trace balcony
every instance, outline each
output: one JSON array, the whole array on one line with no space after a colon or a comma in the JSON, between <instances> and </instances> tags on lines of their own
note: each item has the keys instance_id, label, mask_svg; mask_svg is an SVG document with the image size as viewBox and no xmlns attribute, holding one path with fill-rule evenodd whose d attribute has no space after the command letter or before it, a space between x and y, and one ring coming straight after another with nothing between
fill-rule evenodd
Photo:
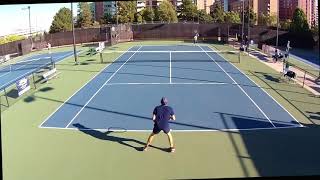
<instances>
[{"instance_id":1,"label":"balcony","mask_svg":"<svg viewBox=\"0 0 320 180\"><path fill-rule=\"evenodd\" d=\"M143 2L138 2L137 4L137 8L141 8L146 6L147 5Z\"/></svg>"}]
</instances>

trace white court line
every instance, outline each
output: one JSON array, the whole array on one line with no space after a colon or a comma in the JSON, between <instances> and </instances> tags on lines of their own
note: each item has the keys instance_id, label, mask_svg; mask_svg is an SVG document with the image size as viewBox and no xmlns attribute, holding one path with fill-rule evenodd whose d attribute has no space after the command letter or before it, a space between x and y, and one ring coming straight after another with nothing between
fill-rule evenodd
<instances>
[{"instance_id":1,"label":"white court line","mask_svg":"<svg viewBox=\"0 0 320 180\"><path fill-rule=\"evenodd\" d=\"M276 127L270 119L264 112L257 104L246 92L233 78L229 75L229 73L224 70L210 55L206 52L205 52L208 56L215 64L219 66L221 70L225 72L228 77L235 83L236 83L238 87L250 100L258 109L268 120L272 125L274 127ZM202 50L204 49L198 45Z\"/></svg>"},{"instance_id":2,"label":"white court line","mask_svg":"<svg viewBox=\"0 0 320 180\"><path fill-rule=\"evenodd\" d=\"M100 71L86 83L79 89L74 93L66 100L53 112L37 127L41 128L42 127L43 129L42 125L54 114L67 102L76 94L82 89L89 83L97 76L102 72L110 66L107 66ZM122 54L114 60L116 61L124 55L126 53L124 53ZM130 49L133 47L129 48Z\"/></svg>"},{"instance_id":3,"label":"white court line","mask_svg":"<svg viewBox=\"0 0 320 180\"><path fill-rule=\"evenodd\" d=\"M17 70L18 70L27 65L40 60L45 59L49 59L49 57L46 57L42 58L38 58L31 60L27 60L25 61L30 63L27 63L20 67L14 70L14 71ZM2 77L12 72L12 68L10 66L14 65L18 65L18 64L23 62L24 61L19 61L21 62L18 62L14 64L10 64L8 65L10 69L10 71L6 73L1 75L0 77Z\"/></svg>"},{"instance_id":4,"label":"white court line","mask_svg":"<svg viewBox=\"0 0 320 180\"><path fill-rule=\"evenodd\" d=\"M175 130L173 129L170 131L179 133L180 132L231 132L248 131L265 130L285 129L301 128L303 128L300 126L294 126L290 127L282 127L264 128L258 128L240 129L212 129L194 130ZM81 130L92 131L96 131L105 132L109 129L90 129L68 128L50 127L40 127L42 128L51 129L68 130L73 130L77 131ZM152 130L148 129L150 130L124 130L127 132L142 132L140 133L148 132L152 132Z\"/></svg>"},{"instance_id":5,"label":"white court line","mask_svg":"<svg viewBox=\"0 0 320 180\"><path fill-rule=\"evenodd\" d=\"M87 102L78 112L71 120L67 125L66 127L68 127L83 110L92 100L101 90L113 77L129 60L137 53L135 53L129 57L118 69L118 70L113 73L109 78L98 90ZM141 47L142 46L140 46L138 50L137 50L138 52Z\"/></svg>"},{"instance_id":6,"label":"white court line","mask_svg":"<svg viewBox=\"0 0 320 180\"><path fill-rule=\"evenodd\" d=\"M36 69L32 69L32 70L27 72L23 74L17 78L15 78L15 79L8 82L0 87L0 89L4 89L8 84L12 83L12 81L16 81L29 74L35 70ZM64 58L71 55L71 53L69 53L64 56L62 56L64 57L58 60L59 61L60 61ZM48 63L46 64L48 64L52 63L50 62ZM38 68L40 67L35 67Z\"/></svg>"},{"instance_id":7,"label":"white court line","mask_svg":"<svg viewBox=\"0 0 320 180\"><path fill-rule=\"evenodd\" d=\"M209 83L211 82L205 83L171 83L173 82L169 83L145 83L134 82L130 83L110 83L106 84L106 86L121 85L224 85L228 84L237 85L234 83L225 83L215 82Z\"/></svg>"},{"instance_id":8,"label":"white court line","mask_svg":"<svg viewBox=\"0 0 320 180\"><path fill-rule=\"evenodd\" d=\"M213 50L207 51L202 50L192 51L184 51L168 50L161 50L145 51L139 51L136 50L132 51L127 51L125 52L132 53L142 53L140 54L147 53L152 53L150 54L159 53L170 53L168 52L177 53L195 53L204 54L202 53L207 52L211 53L214 52L218 53L225 52L230 52L239 53L236 51L211 51ZM107 51L102 54L104 54L119 53L124 51Z\"/></svg>"},{"instance_id":9,"label":"white court line","mask_svg":"<svg viewBox=\"0 0 320 180\"><path fill-rule=\"evenodd\" d=\"M145 44L140 46L145 47L151 47L149 46L154 47L152 46L158 47L162 47L160 46L165 47L172 46L183 45L183 43L179 44L165 44L167 45L159 44Z\"/></svg>"},{"instance_id":10,"label":"white court line","mask_svg":"<svg viewBox=\"0 0 320 180\"><path fill-rule=\"evenodd\" d=\"M265 90L264 91L263 87L260 86L248 76L244 73L237 67L231 63L222 56L218 54L222 59L223 57L223 59L234 67L245 76L258 87L264 92L272 99L284 110L298 123L299 123L301 127L305 127L286 109L274 98ZM264 63L260 61L259 61L257 62ZM211 47L208 48L212 49Z\"/></svg>"},{"instance_id":11,"label":"white court line","mask_svg":"<svg viewBox=\"0 0 320 180\"><path fill-rule=\"evenodd\" d=\"M172 62L171 61L172 55L170 50L170 85L172 82L172 71L171 73L172 69L171 66L172 68Z\"/></svg>"}]
</instances>

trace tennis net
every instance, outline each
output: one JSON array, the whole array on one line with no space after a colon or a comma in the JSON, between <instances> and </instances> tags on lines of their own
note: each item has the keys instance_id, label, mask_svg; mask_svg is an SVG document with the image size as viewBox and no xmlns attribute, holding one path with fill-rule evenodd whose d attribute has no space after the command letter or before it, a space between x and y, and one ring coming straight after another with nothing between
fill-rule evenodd
<instances>
[{"instance_id":1,"label":"tennis net","mask_svg":"<svg viewBox=\"0 0 320 180\"><path fill-rule=\"evenodd\" d=\"M211 61L218 62L224 62L239 63L242 55L240 51L104 51L100 53L100 59L101 63L111 63L118 58L117 62L118 61L126 61L130 58L130 63L139 62L170 62L168 61L177 62L213 62ZM232 59L228 57L234 56Z\"/></svg>"},{"instance_id":2,"label":"tennis net","mask_svg":"<svg viewBox=\"0 0 320 180\"><path fill-rule=\"evenodd\" d=\"M35 70L48 66L53 64L52 60L50 57L47 57L43 58L39 58L28 60L18 62L9 64L0 68L0 73L7 73L15 71L24 70L29 70L31 71L32 69Z\"/></svg>"}]
</instances>

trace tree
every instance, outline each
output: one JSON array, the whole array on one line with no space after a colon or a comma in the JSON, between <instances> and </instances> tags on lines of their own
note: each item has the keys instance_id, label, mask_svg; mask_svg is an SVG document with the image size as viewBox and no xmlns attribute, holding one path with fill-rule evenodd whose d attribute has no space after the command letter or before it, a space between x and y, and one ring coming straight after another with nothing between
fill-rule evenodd
<instances>
[{"instance_id":1,"label":"tree","mask_svg":"<svg viewBox=\"0 0 320 180\"><path fill-rule=\"evenodd\" d=\"M103 17L101 18L100 23L103 24L107 24L114 23L114 19L112 15L109 13L105 13Z\"/></svg>"},{"instance_id":2,"label":"tree","mask_svg":"<svg viewBox=\"0 0 320 180\"><path fill-rule=\"evenodd\" d=\"M308 22L306 16L302 10L298 8L294 11L294 12L291 25L289 31L291 35L292 43L292 47L311 48L313 48L314 42L315 44L311 30L309 28Z\"/></svg>"},{"instance_id":3,"label":"tree","mask_svg":"<svg viewBox=\"0 0 320 180\"><path fill-rule=\"evenodd\" d=\"M155 14L154 19L156 21L160 21L160 16L159 18L160 14L159 9L157 8L152 9L154 10L154 16Z\"/></svg>"},{"instance_id":4,"label":"tree","mask_svg":"<svg viewBox=\"0 0 320 180\"><path fill-rule=\"evenodd\" d=\"M88 3L86 2L81 2L77 5L79 6L78 19L77 23L77 27L82 27L86 28L87 27L91 27L93 24L93 20L91 11Z\"/></svg>"},{"instance_id":5,"label":"tree","mask_svg":"<svg viewBox=\"0 0 320 180\"><path fill-rule=\"evenodd\" d=\"M311 32L312 30L313 36L319 36L319 29L318 25L313 27L312 26Z\"/></svg>"},{"instance_id":6,"label":"tree","mask_svg":"<svg viewBox=\"0 0 320 180\"><path fill-rule=\"evenodd\" d=\"M281 29L285 30L289 30L292 22L290 19L286 19L285 21L281 21L280 24Z\"/></svg>"},{"instance_id":7,"label":"tree","mask_svg":"<svg viewBox=\"0 0 320 180\"><path fill-rule=\"evenodd\" d=\"M143 21L142 15L140 13L136 13L135 16L135 21L138 23L142 23Z\"/></svg>"},{"instance_id":8,"label":"tree","mask_svg":"<svg viewBox=\"0 0 320 180\"><path fill-rule=\"evenodd\" d=\"M153 21L155 19L155 15L154 10L150 7L145 8L142 12L142 17L144 21Z\"/></svg>"},{"instance_id":9,"label":"tree","mask_svg":"<svg viewBox=\"0 0 320 180\"><path fill-rule=\"evenodd\" d=\"M225 14L225 20L223 20L227 23L239 23L237 24L241 23L241 21L240 14L236 12L230 11L226 13Z\"/></svg>"},{"instance_id":10,"label":"tree","mask_svg":"<svg viewBox=\"0 0 320 180\"><path fill-rule=\"evenodd\" d=\"M258 19L258 24L263 25L276 27L277 25L277 17L273 15L270 16L269 14L261 13Z\"/></svg>"},{"instance_id":11,"label":"tree","mask_svg":"<svg viewBox=\"0 0 320 180\"><path fill-rule=\"evenodd\" d=\"M55 15L51 24L50 28L49 33L61 32L66 31L71 31L72 27L72 19L71 10L67 8L61 8Z\"/></svg>"},{"instance_id":12,"label":"tree","mask_svg":"<svg viewBox=\"0 0 320 180\"><path fill-rule=\"evenodd\" d=\"M118 12L118 19L120 23L130 23L134 22L135 18L136 10L136 1L119 1L117 2Z\"/></svg>"},{"instance_id":13,"label":"tree","mask_svg":"<svg viewBox=\"0 0 320 180\"><path fill-rule=\"evenodd\" d=\"M216 22L220 23L224 22L224 17L225 15L224 10L220 4L216 4L215 6L214 4L213 10L211 16L213 17L213 21Z\"/></svg>"},{"instance_id":14,"label":"tree","mask_svg":"<svg viewBox=\"0 0 320 180\"><path fill-rule=\"evenodd\" d=\"M308 23L306 16L302 10L298 8L296 9L295 10L293 16L293 17L292 21L293 20L291 24L290 29L293 32L306 32L310 31Z\"/></svg>"},{"instance_id":15,"label":"tree","mask_svg":"<svg viewBox=\"0 0 320 180\"><path fill-rule=\"evenodd\" d=\"M173 6L169 1L165 0L161 2L158 9L159 9L158 12L159 20L161 21L170 22L168 23L172 22L176 22L178 21L176 12L173 7Z\"/></svg>"},{"instance_id":16,"label":"tree","mask_svg":"<svg viewBox=\"0 0 320 180\"><path fill-rule=\"evenodd\" d=\"M205 10L201 10L198 12L199 22L208 23L213 22L213 18L208 14L207 14Z\"/></svg>"},{"instance_id":17,"label":"tree","mask_svg":"<svg viewBox=\"0 0 320 180\"><path fill-rule=\"evenodd\" d=\"M230 11L226 13L225 14L225 21L228 25L227 28L228 26L227 32L228 30L227 34L228 40L229 38L229 34L230 24L235 23L239 23L237 24L241 23L241 21L239 13L231 11Z\"/></svg>"},{"instance_id":18,"label":"tree","mask_svg":"<svg viewBox=\"0 0 320 180\"><path fill-rule=\"evenodd\" d=\"M181 12L179 16L180 19L183 20L193 20L193 22L196 17L197 19L198 13L197 6L190 0L183 0L182 3L181 7L180 5Z\"/></svg>"},{"instance_id":19,"label":"tree","mask_svg":"<svg viewBox=\"0 0 320 180\"><path fill-rule=\"evenodd\" d=\"M100 23L98 21L94 21L92 25L92 27L98 28L99 26L100 28Z\"/></svg>"},{"instance_id":20,"label":"tree","mask_svg":"<svg viewBox=\"0 0 320 180\"><path fill-rule=\"evenodd\" d=\"M24 36L20 35L9 35L7 36L1 37L0 40L0 45L3 44L4 44L20 40L22 40L26 39Z\"/></svg>"},{"instance_id":21,"label":"tree","mask_svg":"<svg viewBox=\"0 0 320 180\"><path fill-rule=\"evenodd\" d=\"M250 9L248 14L248 11L245 11L244 16L246 24L248 21L248 15L250 18L250 25L255 25L257 20L257 16L255 12L254 13L253 9ZM241 17L241 22L242 20L242 15Z\"/></svg>"}]
</instances>

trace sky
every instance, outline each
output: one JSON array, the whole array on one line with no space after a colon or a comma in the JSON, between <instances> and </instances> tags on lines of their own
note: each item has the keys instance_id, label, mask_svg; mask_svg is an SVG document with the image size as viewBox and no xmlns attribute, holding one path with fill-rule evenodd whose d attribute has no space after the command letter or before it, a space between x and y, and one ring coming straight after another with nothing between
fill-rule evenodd
<instances>
[{"instance_id":1,"label":"sky","mask_svg":"<svg viewBox=\"0 0 320 180\"><path fill-rule=\"evenodd\" d=\"M0 5L0 36L6 35L14 32L18 29L25 29L29 30L29 14L28 9L24 10L22 9L30 6L31 22L31 26L34 28L48 31L54 16L60 8L65 7L71 9L71 3L51 3L49 4L24 4L4 5ZM74 11L73 13L76 17L77 11L77 5L75 2L73 5L73 9Z\"/></svg>"}]
</instances>

